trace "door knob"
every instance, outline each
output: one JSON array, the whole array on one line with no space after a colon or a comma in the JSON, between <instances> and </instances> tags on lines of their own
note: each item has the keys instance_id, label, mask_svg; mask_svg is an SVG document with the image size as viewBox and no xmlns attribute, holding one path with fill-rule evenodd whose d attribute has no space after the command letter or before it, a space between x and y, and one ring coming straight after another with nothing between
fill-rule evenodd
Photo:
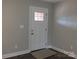
<instances>
[{"instance_id":1,"label":"door knob","mask_svg":"<svg viewBox=\"0 0 79 59\"><path fill-rule=\"evenodd\" d=\"M34 33L31 33L31 35L34 35Z\"/></svg>"}]
</instances>

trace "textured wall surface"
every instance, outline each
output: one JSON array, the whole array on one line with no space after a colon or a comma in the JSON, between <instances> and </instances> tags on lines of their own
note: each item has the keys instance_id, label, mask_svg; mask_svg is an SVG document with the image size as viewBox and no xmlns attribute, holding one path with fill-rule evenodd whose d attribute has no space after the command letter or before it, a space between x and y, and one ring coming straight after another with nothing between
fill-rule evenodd
<instances>
[{"instance_id":1,"label":"textured wall surface","mask_svg":"<svg viewBox=\"0 0 79 59\"><path fill-rule=\"evenodd\" d=\"M54 46L65 50L70 52L71 51L75 52L73 53L78 53L76 52L77 50L77 44L76 46L77 42L77 28L76 30L77 22L77 14L76 16L77 12L77 8L76 4L77 4L76 0L71 0L73 1L69 0L65 0L65 1L58 3L56 3L54 11L56 12L54 12L55 14L55 18L53 23L55 23L53 25L55 26L51 28L53 28L53 32L51 33L53 33L53 37L51 38L53 38L51 42L52 46Z\"/></svg>"}]
</instances>

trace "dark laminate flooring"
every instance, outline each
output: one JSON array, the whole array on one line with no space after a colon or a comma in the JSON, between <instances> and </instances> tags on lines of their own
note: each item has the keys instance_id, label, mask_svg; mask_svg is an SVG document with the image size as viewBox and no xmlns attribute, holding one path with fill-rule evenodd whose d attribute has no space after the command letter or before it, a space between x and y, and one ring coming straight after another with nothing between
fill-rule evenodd
<instances>
[{"instance_id":1,"label":"dark laminate flooring","mask_svg":"<svg viewBox=\"0 0 79 59\"><path fill-rule=\"evenodd\" d=\"M9 58L6 59L36 59L29 53L27 54L25 54L13 57Z\"/></svg>"}]
</instances>

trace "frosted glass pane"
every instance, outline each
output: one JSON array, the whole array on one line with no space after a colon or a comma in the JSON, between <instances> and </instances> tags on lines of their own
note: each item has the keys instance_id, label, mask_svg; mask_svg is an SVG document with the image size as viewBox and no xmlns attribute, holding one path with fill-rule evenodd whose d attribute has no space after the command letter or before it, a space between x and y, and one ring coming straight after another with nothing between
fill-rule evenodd
<instances>
[{"instance_id":1,"label":"frosted glass pane","mask_svg":"<svg viewBox=\"0 0 79 59\"><path fill-rule=\"evenodd\" d=\"M44 13L42 12L35 12L34 15L34 20L37 21L44 21Z\"/></svg>"}]
</instances>

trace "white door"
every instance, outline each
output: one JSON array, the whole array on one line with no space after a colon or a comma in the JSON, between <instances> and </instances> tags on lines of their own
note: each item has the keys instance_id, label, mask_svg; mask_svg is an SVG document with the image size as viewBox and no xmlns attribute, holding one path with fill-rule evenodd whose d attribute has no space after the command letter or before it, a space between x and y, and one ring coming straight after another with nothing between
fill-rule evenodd
<instances>
[{"instance_id":1,"label":"white door","mask_svg":"<svg viewBox=\"0 0 79 59\"><path fill-rule=\"evenodd\" d=\"M47 17L48 13L48 9L44 8L34 7L31 6L30 8L29 21L29 49L31 50L35 50L43 48L45 48L47 44L47 39L48 25L48 15Z\"/></svg>"}]
</instances>

